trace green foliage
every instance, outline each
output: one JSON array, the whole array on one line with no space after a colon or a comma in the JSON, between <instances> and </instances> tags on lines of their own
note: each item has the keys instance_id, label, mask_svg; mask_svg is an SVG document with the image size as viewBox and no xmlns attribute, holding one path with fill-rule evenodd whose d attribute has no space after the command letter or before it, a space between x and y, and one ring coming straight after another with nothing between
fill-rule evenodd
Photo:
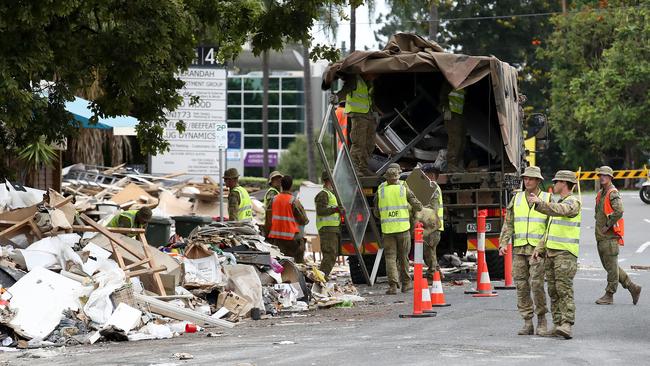
<instances>
[{"instance_id":1,"label":"green foliage","mask_svg":"<svg viewBox=\"0 0 650 366\"><path fill-rule=\"evenodd\" d=\"M53 166L54 161L57 155L55 151L51 145L45 142L44 137L31 143L19 150L18 158L25 163L28 169L38 169L44 165L49 167Z\"/></svg>"},{"instance_id":2,"label":"green foliage","mask_svg":"<svg viewBox=\"0 0 650 366\"><path fill-rule=\"evenodd\" d=\"M304 180L308 179L307 160L307 139L305 135L297 135L295 140L289 146L287 150L281 156L277 169L285 175L290 175L295 179L299 179ZM323 145L325 150L328 155L328 160L333 164L333 156L331 139L326 139ZM316 159L316 167L317 177L320 177L321 173L324 169L322 160L319 155Z\"/></svg>"},{"instance_id":3,"label":"green foliage","mask_svg":"<svg viewBox=\"0 0 650 366\"><path fill-rule=\"evenodd\" d=\"M64 104L76 95L91 94L93 115L90 122L96 122L99 117L130 115L141 121L136 129L142 154L164 152L169 147L162 135L167 122L165 112L179 107L183 97L176 92L184 85L175 75L189 66L194 57L194 48L199 44L209 44L218 47L217 60L222 61L235 57L249 39L256 55L269 48L281 49L286 41L309 40L309 31L324 5L343 4L345 0L145 0L133 1L111 0L50 0L0 1L0 135L4 148L24 146L40 136L48 143L59 142L78 131L79 125L65 109Z\"/></svg>"},{"instance_id":4,"label":"green foliage","mask_svg":"<svg viewBox=\"0 0 650 366\"><path fill-rule=\"evenodd\" d=\"M555 17L556 28L547 47L539 52L552 63L550 120L555 139L565 152L564 162L570 166L596 166L610 155L624 154L628 165L650 142L650 125L647 120L650 110L650 35L649 20L650 10L647 6L650 2L645 1L646 6L625 7L626 1L610 2L609 7L595 9L585 6L578 13Z\"/></svg>"}]
</instances>

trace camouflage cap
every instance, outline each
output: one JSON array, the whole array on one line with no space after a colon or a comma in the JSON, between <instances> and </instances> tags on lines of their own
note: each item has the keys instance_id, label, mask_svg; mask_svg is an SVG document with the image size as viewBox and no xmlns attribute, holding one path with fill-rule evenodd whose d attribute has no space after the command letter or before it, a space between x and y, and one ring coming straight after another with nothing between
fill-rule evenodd
<instances>
[{"instance_id":1,"label":"camouflage cap","mask_svg":"<svg viewBox=\"0 0 650 366\"><path fill-rule=\"evenodd\" d=\"M520 176L524 177L535 178L542 180L544 179L542 175L541 174L541 170L539 167L535 166L528 166L527 168L526 166L524 173Z\"/></svg>"},{"instance_id":2,"label":"camouflage cap","mask_svg":"<svg viewBox=\"0 0 650 366\"><path fill-rule=\"evenodd\" d=\"M561 170L559 171L558 171L553 179L554 183L556 181L563 181L570 182L576 184L577 182L576 177L576 173L572 171L568 170Z\"/></svg>"},{"instance_id":3,"label":"camouflage cap","mask_svg":"<svg viewBox=\"0 0 650 366\"><path fill-rule=\"evenodd\" d=\"M325 170L323 170L321 176L321 181L324 182L330 180L330 177L327 171Z\"/></svg>"},{"instance_id":4,"label":"camouflage cap","mask_svg":"<svg viewBox=\"0 0 650 366\"><path fill-rule=\"evenodd\" d=\"M613 174L614 172L612 168L608 166L601 166L601 167L596 169L596 173L599 175L607 175L613 178L614 176Z\"/></svg>"},{"instance_id":5,"label":"camouflage cap","mask_svg":"<svg viewBox=\"0 0 650 366\"><path fill-rule=\"evenodd\" d=\"M223 178L226 179L231 179L238 178L239 176L239 174L236 168L228 168L224 173Z\"/></svg>"},{"instance_id":6,"label":"camouflage cap","mask_svg":"<svg viewBox=\"0 0 650 366\"><path fill-rule=\"evenodd\" d=\"M269 176L268 183L270 184L272 180L276 177L278 177L282 178L283 176L283 174L278 171L272 171Z\"/></svg>"},{"instance_id":7,"label":"camouflage cap","mask_svg":"<svg viewBox=\"0 0 650 366\"><path fill-rule=\"evenodd\" d=\"M401 173L401 167L396 163L391 163L388 167L388 168L384 174L384 178L389 179L398 179Z\"/></svg>"}]
</instances>

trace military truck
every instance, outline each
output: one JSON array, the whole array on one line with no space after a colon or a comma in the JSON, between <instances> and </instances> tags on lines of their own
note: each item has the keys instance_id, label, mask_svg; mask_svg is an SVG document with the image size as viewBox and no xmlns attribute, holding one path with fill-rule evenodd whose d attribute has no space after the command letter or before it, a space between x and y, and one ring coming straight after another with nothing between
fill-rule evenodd
<instances>
[{"instance_id":1,"label":"military truck","mask_svg":"<svg viewBox=\"0 0 650 366\"><path fill-rule=\"evenodd\" d=\"M376 256L382 252L378 221L371 213L374 195L389 164L399 163L411 188L423 203L428 203L432 193L418 167L425 162L439 164L443 171L438 182L443 192L445 229L438 247L438 254L453 253L463 256L467 251L476 249L476 217L480 209L487 209L486 241L487 259L491 276L497 279L503 277L503 259L498 254L498 240L506 207L513 190L521 186L520 174L526 165L526 154L516 68L491 56L470 56L445 52L439 45L416 35L401 33L393 36L382 51L356 51L327 68L323 77L323 89L337 90L342 81L363 74L376 74L373 84L373 102L381 112L375 138L375 148L369 163L369 169L377 174L373 177L360 177L351 164L348 144L339 142L349 140L345 134L347 127L336 118L333 107L326 111L317 144L325 165L331 173L336 193L345 208L345 224L340 253L348 256L353 279L355 283L373 282L376 275L381 275L384 267ZM446 173L444 169L444 157L448 137L439 108L441 90L446 82L454 89L465 89L464 117L467 132L464 155L465 172ZM354 129L354 118L346 122Z\"/></svg>"}]
</instances>

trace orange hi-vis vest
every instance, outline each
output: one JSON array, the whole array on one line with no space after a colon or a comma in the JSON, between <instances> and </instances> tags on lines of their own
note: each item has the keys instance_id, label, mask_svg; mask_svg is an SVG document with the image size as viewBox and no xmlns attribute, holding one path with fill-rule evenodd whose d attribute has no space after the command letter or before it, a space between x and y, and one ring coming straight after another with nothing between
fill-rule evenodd
<instances>
[{"instance_id":1,"label":"orange hi-vis vest","mask_svg":"<svg viewBox=\"0 0 650 366\"><path fill-rule=\"evenodd\" d=\"M625 219L621 218L613 225L612 229L617 236L619 237L618 242L620 246L624 245L624 220ZM604 212L606 216L611 215L614 211L611 205L610 196L611 192L617 190L613 185L605 194L604 208ZM602 189L597 193L596 202L597 206L600 202Z\"/></svg>"},{"instance_id":2,"label":"orange hi-vis vest","mask_svg":"<svg viewBox=\"0 0 650 366\"><path fill-rule=\"evenodd\" d=\"M347 144L348 136L348 124L347 113L346 115L344 111L345 109L346 108L338 106L335 111L336 117L343 134L344 142L337 138L338 146L338 150L340 151L342 147L343 142Z\"/></svg>"},{"instance_id":3,"label":"orange hi-vis vest","mask_svg":"<svg viewBox=\"0 0 650 366\"><path fill-rule=\"evenodd\" d=\"M281 192L273 198L272 205L272 217L271 228L268 237L283 240L292 240L295 238L295 234L299 232L299 228L293 213L293 203L295 199L290 193Z\"/></svg>"}]
</instances>

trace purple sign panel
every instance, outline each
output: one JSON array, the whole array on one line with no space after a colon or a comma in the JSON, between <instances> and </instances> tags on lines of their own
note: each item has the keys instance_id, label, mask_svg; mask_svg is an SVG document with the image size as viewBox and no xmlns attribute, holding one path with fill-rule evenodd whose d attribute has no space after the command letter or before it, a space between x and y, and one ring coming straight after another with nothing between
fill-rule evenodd
<instances>
[{"instance_id":1,"label":"purple sign panel","mask_svg":"<svg viewBox=\"0 0 650 366\"><path fill-rule=\"evenodd\" d=\"M245 167L263 167L264 163L264 156L263 152L248 152L245 157L244 164ZM278 152L268 152L268 165L272 167L277 166L278 156Z\"/></svg>"}]
</instances>

